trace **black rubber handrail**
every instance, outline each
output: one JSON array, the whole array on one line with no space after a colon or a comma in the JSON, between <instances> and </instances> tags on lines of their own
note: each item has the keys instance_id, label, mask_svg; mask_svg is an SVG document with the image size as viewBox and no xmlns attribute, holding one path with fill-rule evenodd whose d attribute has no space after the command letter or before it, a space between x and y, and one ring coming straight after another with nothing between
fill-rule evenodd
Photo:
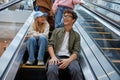
<instances>
[{"instance_id":1,"label":"black rubber handrail","mask_svg":"<svg viewBox=\"0 0 120 80\"><path fill-rule=\"evenodd\" d=\"M13 5L22 1L24 0L13 0L15 1L11 1L7 3L0 6L0 11L1 11Z\"/></svg>"},{"instance_id":2,"label":"black rubber handrail","mask_svg":"<svg viewBox=\"0 0 120 80\"><path fill-rule=\"evenodd\" d=\"M120 5L120 3L118 3L113 1L107 0L103 0L103 1L116 4Z\"/></svg>"}]
</instances>

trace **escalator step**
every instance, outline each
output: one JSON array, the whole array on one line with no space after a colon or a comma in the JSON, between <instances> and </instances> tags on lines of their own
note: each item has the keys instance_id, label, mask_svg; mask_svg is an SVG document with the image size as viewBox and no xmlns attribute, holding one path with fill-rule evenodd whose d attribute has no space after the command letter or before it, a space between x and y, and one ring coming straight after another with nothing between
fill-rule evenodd
<instances>
[{"instance_id":1,"label":"escalator step","mask_svg":"<svg viewBox=\"0 0 120 80\"><path fill-rule=\"evenodd\" d=\"M45 69L46 67L47 66L42 66L32 65L28 65L24 64L20 67L23 68L27 68L27 69L29 68L36 69L34 68L39 69Z\"/></svg>"},{"instance_id":2,"label":"escalator step","mask_svg":"<svg viewBox=\"0 0 120 80\"><path fill-rule=\"evenodd\" d=\"M17 74L15 80L47 80L46 73L46 71L45 66L32 66L22 65Z\"/></svg>"}]
</instances>

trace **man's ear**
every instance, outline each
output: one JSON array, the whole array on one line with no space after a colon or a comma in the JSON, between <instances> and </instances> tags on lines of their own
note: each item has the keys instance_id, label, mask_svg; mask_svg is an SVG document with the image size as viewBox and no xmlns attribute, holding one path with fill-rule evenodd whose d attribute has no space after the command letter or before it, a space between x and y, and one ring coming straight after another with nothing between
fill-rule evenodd
<instances>
[{"instance_id":1,"label":"man's ear","mask_svg":"<svg viewBox=\"0 0 120 80\"><path fill-rule=\"evenodd\" d=\"M73 19L73 23L77 20Z\"/></svg>"}]
</instances>

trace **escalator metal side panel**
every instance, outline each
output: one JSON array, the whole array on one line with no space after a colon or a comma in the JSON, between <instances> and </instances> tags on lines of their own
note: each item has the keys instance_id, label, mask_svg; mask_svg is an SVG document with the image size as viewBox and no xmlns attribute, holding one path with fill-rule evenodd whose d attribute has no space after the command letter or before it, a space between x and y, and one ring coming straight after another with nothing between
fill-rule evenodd
<instances>
[{"instance_id":1,"label":"escalator metal side panel","mask_svg":"<svg viewBox=\"0 0 120 80\"><path fill-rule=\"evenodd\" d=\"M19 68L21 62L26 49L26 45L24 45L26 44L22 45L21 49L19 50L18 54L15 55L15 58L13 58L13 61L10 66L11 68L10 67L9 71L7 71L5 76L3 76L5 77L1 79L4 80L4 79L7 80L14 80L15 77ZM11 74L12 74L12 75L11 76Z\"/></svg>"},{"instance_id":2,"label":"escalator metal side panel","mask_svg":"<svg viewBox=\"0 0 120 80\"><path fill-rule=\"evenodd\" d=\"M79 61L81 62L79 62L82 69L82 70L85 80L96 80L97 78L94 72L91 67L89 62L86 56L85 57L85 53L83 51L84 47L82 45L81 47L81 51L79 55L80 56L80 60ZM84 40L83 39L81 36L81 44L82 44ZM73 28L75 29L76 29L76 30L79 34L80 36L80 34L77 29L78 28Z\"/></svg>"},{"instance_id":3,"label":"escalator metal side panel","mask_svg":"<svg viewBox=\"0 0 120 80\"><path fill-rule=\"evenodd\" d=\"M82 42L81 42L81 47L82 47L84 53L85 53L84 55L86 56L87 59L86 60L88 61L90 67L91 67L91 70L92 70L93 75L95 75L96 78L97 78L97 80L109 80L108 76L106 74L100 64L99 63L97 59L96 58L91 50L86 41L87 39L84 39L84 37L83 36L85 36L85 35L82 35L85 34L85 32L81 32L78 28L80 28L81 26L79 25L79 23L78 23L79 21L76 22L75 27L78 33L79 32L79 34L81 34L81 37L83 37L84 40L81 40ZM81 33L82 33L82 34ZM86 36L87 37L87 36ZM94 46L93 46L94 47ZM99 69L99 70L98 70ZM83 72L84 73L84 72ZM89 80L89 79L88 80Z\"/></svg>"},{"instance_id":4,"label":"escalator metal side panel","mask_svg":"<svg viewBox=\"0 0 120 80\"><path fill-rule=\"evenodd\" d=\"M81 51L80 56L80 63L82 70L85 80L96 80L97 79L94 73L93 72L93 71L90 66L90 64L89 64L87 59L84 54L86 54L82 52L84 51Z\"/></svg>"}]
</instances>

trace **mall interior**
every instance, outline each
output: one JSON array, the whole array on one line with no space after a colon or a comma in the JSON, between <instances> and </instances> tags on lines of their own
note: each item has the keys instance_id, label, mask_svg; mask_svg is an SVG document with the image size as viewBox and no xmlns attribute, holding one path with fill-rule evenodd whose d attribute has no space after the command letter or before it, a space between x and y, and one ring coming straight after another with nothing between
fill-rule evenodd
<instances>
[{"instance_id":1,"label":"mall interior","mask_svg":"<svg viewBox=\"0 0 120 80\"><path fill-rule=\"evenodd\" d=\"M80 43L81 47L79 55L79 60L78 60L80 65L83 77L83 80L120 80L120 0L80 0L84 3L81 5L75 5L74 10L77 13L78 17L77 21L74 23L73 28L80 36ZM25 64L27 60L28 54L26 47L26 41L27 41L26 37L29 29L32 25L34 20L33 16L35 12L33 5L34 0L0 0L0 80L47 80L46 74L47 68L46 70L47 65L41 66L35 65L37 64L30 66ZM63 79L59 79L62 80L71 80L73 79L68 79L69 76L65 74L64 77L62 74ZM49 53L48 53L44 56L46 64L49 57ZM62 72L65 73L67 72Z\"/></svg>"}]
</instances>

